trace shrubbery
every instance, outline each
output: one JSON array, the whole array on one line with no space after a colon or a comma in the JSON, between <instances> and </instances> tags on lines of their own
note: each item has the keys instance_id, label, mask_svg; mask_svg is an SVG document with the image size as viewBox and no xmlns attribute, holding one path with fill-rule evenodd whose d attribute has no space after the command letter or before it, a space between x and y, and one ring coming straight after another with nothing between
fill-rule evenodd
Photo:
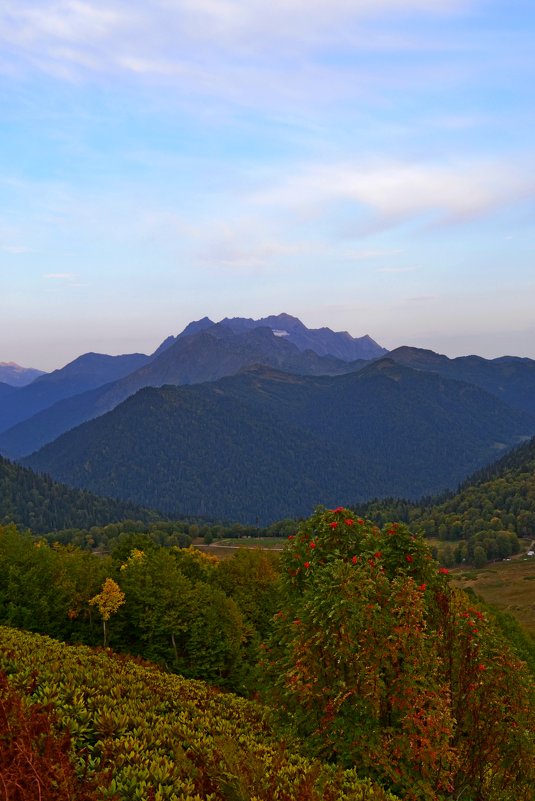
<instances>
[{"instance_id":1,"label":"shrubbery","mask_svg":"<svg viewBox=\"0 0 535 801\"><path fill-rule=\"evenodd\" d=\"M107 653L79 646L73 647L40 636L0 627L0 669L8 673L11 685L32 704L45 704L57 717L58 732L70 732L70 756L84 782L98 783L98 798L119 801L275 801L396 801L387 792L367 781L361 781L353 770L346 771L302 756L300 742L283 743L270 726L268 710L255 703L216 691L207 685L162 672ZM89 801L89 797L66 792L62 795L42 794L43 801ZM25 801L36 801L39 796L32 778L25 777L35 794L19 797ZM38 707L26 706L32 719L39 715ZM5 744L0 750L0 769ZM55 740L49 739L52 754ZM56 765L56 756L49 764Z\"/></svg>"}]
</instances>

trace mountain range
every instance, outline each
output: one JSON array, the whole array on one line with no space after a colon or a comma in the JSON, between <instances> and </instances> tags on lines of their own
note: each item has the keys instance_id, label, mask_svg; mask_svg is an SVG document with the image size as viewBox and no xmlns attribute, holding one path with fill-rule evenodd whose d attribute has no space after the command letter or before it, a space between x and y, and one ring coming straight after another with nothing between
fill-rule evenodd
<instances>
[{"instance_id":1,"label":"mountain range","mask_svg":"<svg viewBox=\"0 0 535 801\"><path fill-rule=\"evenodd\" d=\"M307 328L297 318L282 314L259 319L227 318L216 324L207 317L189 324L178 336L168 336L153 353L112 356L89 353L21 388L0 383L0 452L68 484L154 508L172 516L203 515L219 519L269 522L277 518L307 514L319 502L327 505L354 504L374 497L401 496L415 498L453 488L474 471L535 434L535 361L511 357L489 360L474 356L451 359L432 351L402 346L389 353L368 336L354 338L345 332Z\"/></svg>"},{"instance_id":2,"label":"mountain range","mask_svg":"<svg viewBox=\"0 0 535 801\"><path fill-rule=\"evenodd\" d=\"M12 459L27 455L71 428L108 411L143 387L199 383L234 374L244 367L261 364L300 374L337 374L357 369L365 363L362 359L349 362L328 354L320 355L313 349L303 350L267 326L248 326L245 330L235 332L233 326L223 323L215 324L206 318L190 325L177 337L168 337L150 357L140 354L114 357L91 353L83 355L60 370L43 376L19 392L8 392L5 398L0 397L0 452ZM345 333L336 334L328 329L320 329L317 350L324 350L324 341L327 336L355 354L359 352L358 342ZM376 355L381 355L385 350L366 337L364 349L367 354L375 349ZM288 324L289 315L268 318L275 324ZM306 335L307 342L313 344L315 331ZM296 320L303 340L303 324Z\"/></svg>"}]
</instances>

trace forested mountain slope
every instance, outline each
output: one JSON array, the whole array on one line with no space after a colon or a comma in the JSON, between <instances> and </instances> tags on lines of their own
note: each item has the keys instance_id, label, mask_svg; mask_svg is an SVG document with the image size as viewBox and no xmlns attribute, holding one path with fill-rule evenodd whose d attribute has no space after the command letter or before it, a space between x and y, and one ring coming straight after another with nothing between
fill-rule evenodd
<instances>
[{"instance_id":1,"label":"forested mountain slope","mask_svg":"<svg viewBox=\"0 0 535 801\"><path fill-rule=\"evenodd\" d=\"M441 557L447 564L480 563L507 558L521 550L517 537L535 540L535 437L512 450L500 459L478 471L467 479L456 492L437 499L430 498L424 503L414 503L402 498L390 498L357 505L354 512L369 517L381 525L390 520L403 521L429 536L453 543L441 547Z\"/></svg>"},{"instance_id":2,"label":"forested mountain slope","mask_svg":"<svg viewBox=\"0 0 535 801\"><path fill-rule=\"evenodd\" d=\"M445 501L422 512L422 520L427 531L439 534L446 539L456 539L473 536L479 532L511 531L522 537L535 537L535 438L505 455L502 459L478 472L460 491Z\"/></svg>"},{"instance_id":3,"label":"forested mountain slope","mask_svg":"<svg viewBox=\"0 0 535 801\"><path fill-rule=\"evenodd\" d=\"M128 503L95 496L89 492L73 489L58 483L46 476L38 475L31 470L10 462L0 457L0 524L15 523L21 527L28 527L37 533L72 528L84 528L104 525L114 521L129 519L149 521L157 518L157 514Z\"/></svg>"},{"instance_id":4,"label":"forested mountain slope","mask_svg":"<svg viewBox=\"0 0 535 801\"><path fill-rule=\"evenodd\" d=\"M475 355L459 357L452 359L429 350L407 347L400 347L390 352L389 357L396 362L412 368L435 372L447 378L464 381L479 387L494 395L514 408L535 415L535 360L509 357L488 360Z\"/></svg>"},{"instance_id":5,"label":"forested mountain slope","mask_svg":"<svg viewBox=\"0 0 535 801\"><path fill-rule=\"evenodd\" d=\"M331 505L378 496L400 495L415 498L455 486L476 468L493 460L502 449L533 433L535 426L529 416L514 412L498 400L475 387L398 365L385 358L358 372L340 376L301 377L260 368L212 383L187 387L142 390L108 414L72 430L24 461L32 467L76 486L142 503L174 515L206 515L249 522L267 522L289 516L306 514L318 503Z\"/></svg>"}]
</instances>

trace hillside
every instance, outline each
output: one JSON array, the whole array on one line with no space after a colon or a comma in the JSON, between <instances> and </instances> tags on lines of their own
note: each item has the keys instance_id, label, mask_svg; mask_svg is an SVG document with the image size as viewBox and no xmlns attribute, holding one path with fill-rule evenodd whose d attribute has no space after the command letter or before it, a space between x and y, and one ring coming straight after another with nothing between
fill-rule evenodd
<instances>
[{"instance_id":1,"label":"hillside","mask_svg":"<svg viewBox=\"0 0 535 801\"><path fill-rule=\"evenodd\" d=\"M263 707L228 694L221 694L202 682L188 680L102 652L98 653L82 646L68 647L51 639L6 628L0 628L0 677L5 670L23 700L28 696L33 704L49 704L59 720L59 731L71 731L72 745L68 750L85 784L100 789L94 796L139 801L156 798L160 801L197 801L202 798L218 801L253 798L263 801L299 799L306 801L395 801L394 797L369 781L359 779L355 770L343 770L303 756L304 746L294 738L289 746L276 734ZM31 686L25 678L31 673L33 677ZM7 728L12 738L16 727Z\"/></svg>"},{"instance_id":2,"label":"hillside","mask_svg":"<svg viewBox=\"0 0 535 801\"><path fill-rule=\"evenodd\" d=\"M441 560L450 566L466 563L482 567L485 563L508 558L515 554L524 552L535 537L535 438L513 449L498 460L477 471L462 483L458 491L438 498L428 498L425 503L414 503L398 497L356 505L355 511L371 518L381 525L390 520L403 521L432 538L439 538L443 543L439 549ZM517 539L524 538L524 545Z\"/></svg>"},{"instance_id":3,"label":"hillside","mask_svg":"<svg viewBox=\"0 0 535 801\"><path fill-rule=\"evenodd\" d=\"M447 378L463 381L477 386L494 395L515 409L535 415L535 361L526 358L522 359L507 357L489 360L473 355L450 359L445 356L429 350L407 347L400 347L390 352L389 357L398 363L416 369L434 372Z\"/></svg>"},{"instance_id":4,"label":"hillside","mask_svg":"<svg viewBox=\"0 0 535 801\"><path fill-rule=\"evenodd\" d=\"M445 539L468 538L484 531L511 531L522 537L535 537L535 437L528 442L515 449L490 466L476 473L460 491L445 501L422 511L421 522L429 532L438 533Z\"/></svg>"},{"instance_id":5,"label":"hillside","mask_svg":"<svg viewBox=\"0 0 535 801\"><path fill-rule=\"evenodd\" d=\"M142 354L131 354L120 356L109 356L105 354L88 353L81 356L62 368L40 376L29 385L18 388L4 399L0 408L0 431L4 431L62 399L70 397L118 379L137 369L150 358Z\"/></svg>"},{"instance_id":6,"label":"hillside","mask_svg":"<svg viewBox=\"0 0 535 801\"><path fill-rule=\"evenodd\" d=\"M0 457L0 524L14 523L21 527L28 527L37 533L54 531L69 528L83 528L106 525L110 522L131 519L147 521L157 519L157 514L134 505L107 498L98 497L86 491L76 490L62 485L43 475L38 475L31 470L10 462Z\"/></svg>"},{"instance_id":7,"label":"hillside","mask_svg":"<svg viewBox=\"0 0 535 801\"><path fill-rule=\"evenodd\" d=\"M143 390L106 415L74 429L24 461L28 465L75 486L160 508L172 516L198 515L264 523L285 517L307 514L318 503L331 505L378 496L402 495L414 498L455 486L477 467L492 460L498 452L533 432L535 426L529 416L514 412L479 388L400 366L385 358L356 373L338 376L302 377L258 368L207 385Z\"/></svg>"},{"instance_id":8,"label":"hillside","mask_svg":"<svg viewBox=\"0 0 535 801\"><path fill-rule=\"evenodd\" d=\"M13 362L0 362L0 381L15 387L20 387L29 384L45 372L34 368L25 368Z\"/></svg>"},{"instance_id":9,"label":"hillside","mask_svg":"<svg viewBox=\"0 0 535 801\"><path fill-rule=\"evenodd\" d=\"M354 486L351 480L352 460L348 453L338 454L334 464L324 457L329 444L314 435L303 437L303 431L282 422L271 414L253 409L243 403L198 389L165 387L160 389L144 389L109 413L65 434L24 461L40 471L48 472L70 484L147 504L153 499L157 507L175 517L197 515L234 520L267 522L284 517L286 513L307 514L319 499L333 504L340 493L348 498Z\"/></svg>"},{"instance_id":10,"label":"hillside","mask_svg":"<svg viewBox=\"0 0 535 801\"><path fill-rule=\"evenodd\" d=\"M370 801L377 798L371 779L406 801L436 801L460 795L492 801L531 801L533 788L534 716L531 674L513 652L530 644L515 631L513 648L491 615L453 587L447 572L432 559L427 544L406 527L391 523L381 529L341 507L329 511L319 507L311 518L296 525L280 557L264 551L237 550L232 558L221 562L192 548L159 548L144 537L128 537L108 557L41 542L10 527L0 530L0 716L11 707L10 722L26 715L32 703L48 717L54 734L71 733L62 750L71 757L87 788L99 787L98 797L129 801L237 800ZM0 758L17 751L16 726L6 725ZM166 671L133 661L130 655L155 661ZM65 644L69 642L99 643L105 650ZM187 677L202 679L225 689L225 693ZM232 691L254 697L254 703L236 697ZM129 656L113 656L108 645Z\"/></svg>"}]
</instances>

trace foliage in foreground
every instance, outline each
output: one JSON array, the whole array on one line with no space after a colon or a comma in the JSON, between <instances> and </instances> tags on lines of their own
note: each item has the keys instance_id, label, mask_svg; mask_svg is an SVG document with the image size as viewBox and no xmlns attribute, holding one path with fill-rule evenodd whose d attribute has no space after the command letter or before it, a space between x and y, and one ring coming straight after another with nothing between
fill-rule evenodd
<instances>
[{"instance_id":1,"label":"foliage in foreground","mask_svg":"<svg viewBox=\"0 0 535 801\"><path fill-rule=\"evenodd\" d=\"M488 619L465 595L450 586L446 569L437 567L424 541L396 523L380 529L342 508L332 511L320 510L302 526L282 556L285 598L273 634L265 649L264 667L271 678L269 693L271 700L285 710L314 754L348 765L387 784L405 800L456 797L486 801L518 801L531 799L535 778L533 770L535 721L529 674Z\"/></svg>"},{"instance_id":2,"label":"foliage in foreground","mask_svg":"<svg viewBox=\"0 0 535 801\"><path fill-rule=\"evenodd\" d=\"M97 797L94 788L77 776L68 755L70 740L68 732L58 733L53 732L53 722L47 708L39 704L27 704L25 699L7 680L4 674L0 673L0 797L10 801L34 801L39 798L48 801L96 801Z\"/></svg>"},{"instance_id":3,"label":"foliage in foreground","mask_svg":"<svg viewBox=\"0 0 535 801\"><path fill-rule=\"evenodd\" d=\"M31 703L46 704L56 713L58 731L69 731L71 739L70 756L79 776L100 782L96 798L120 801L249 801L394 801L393 796L369 782L358 779L355 771L336 768L302 756L297 740L285 745L273 733L265 710L259 705L217 691L201 683L183 679L105 652L96 652L84 646L68 646L45 637L0 627L0 667L9 677L9 683Z\"/></svg>"}]
</instances>

